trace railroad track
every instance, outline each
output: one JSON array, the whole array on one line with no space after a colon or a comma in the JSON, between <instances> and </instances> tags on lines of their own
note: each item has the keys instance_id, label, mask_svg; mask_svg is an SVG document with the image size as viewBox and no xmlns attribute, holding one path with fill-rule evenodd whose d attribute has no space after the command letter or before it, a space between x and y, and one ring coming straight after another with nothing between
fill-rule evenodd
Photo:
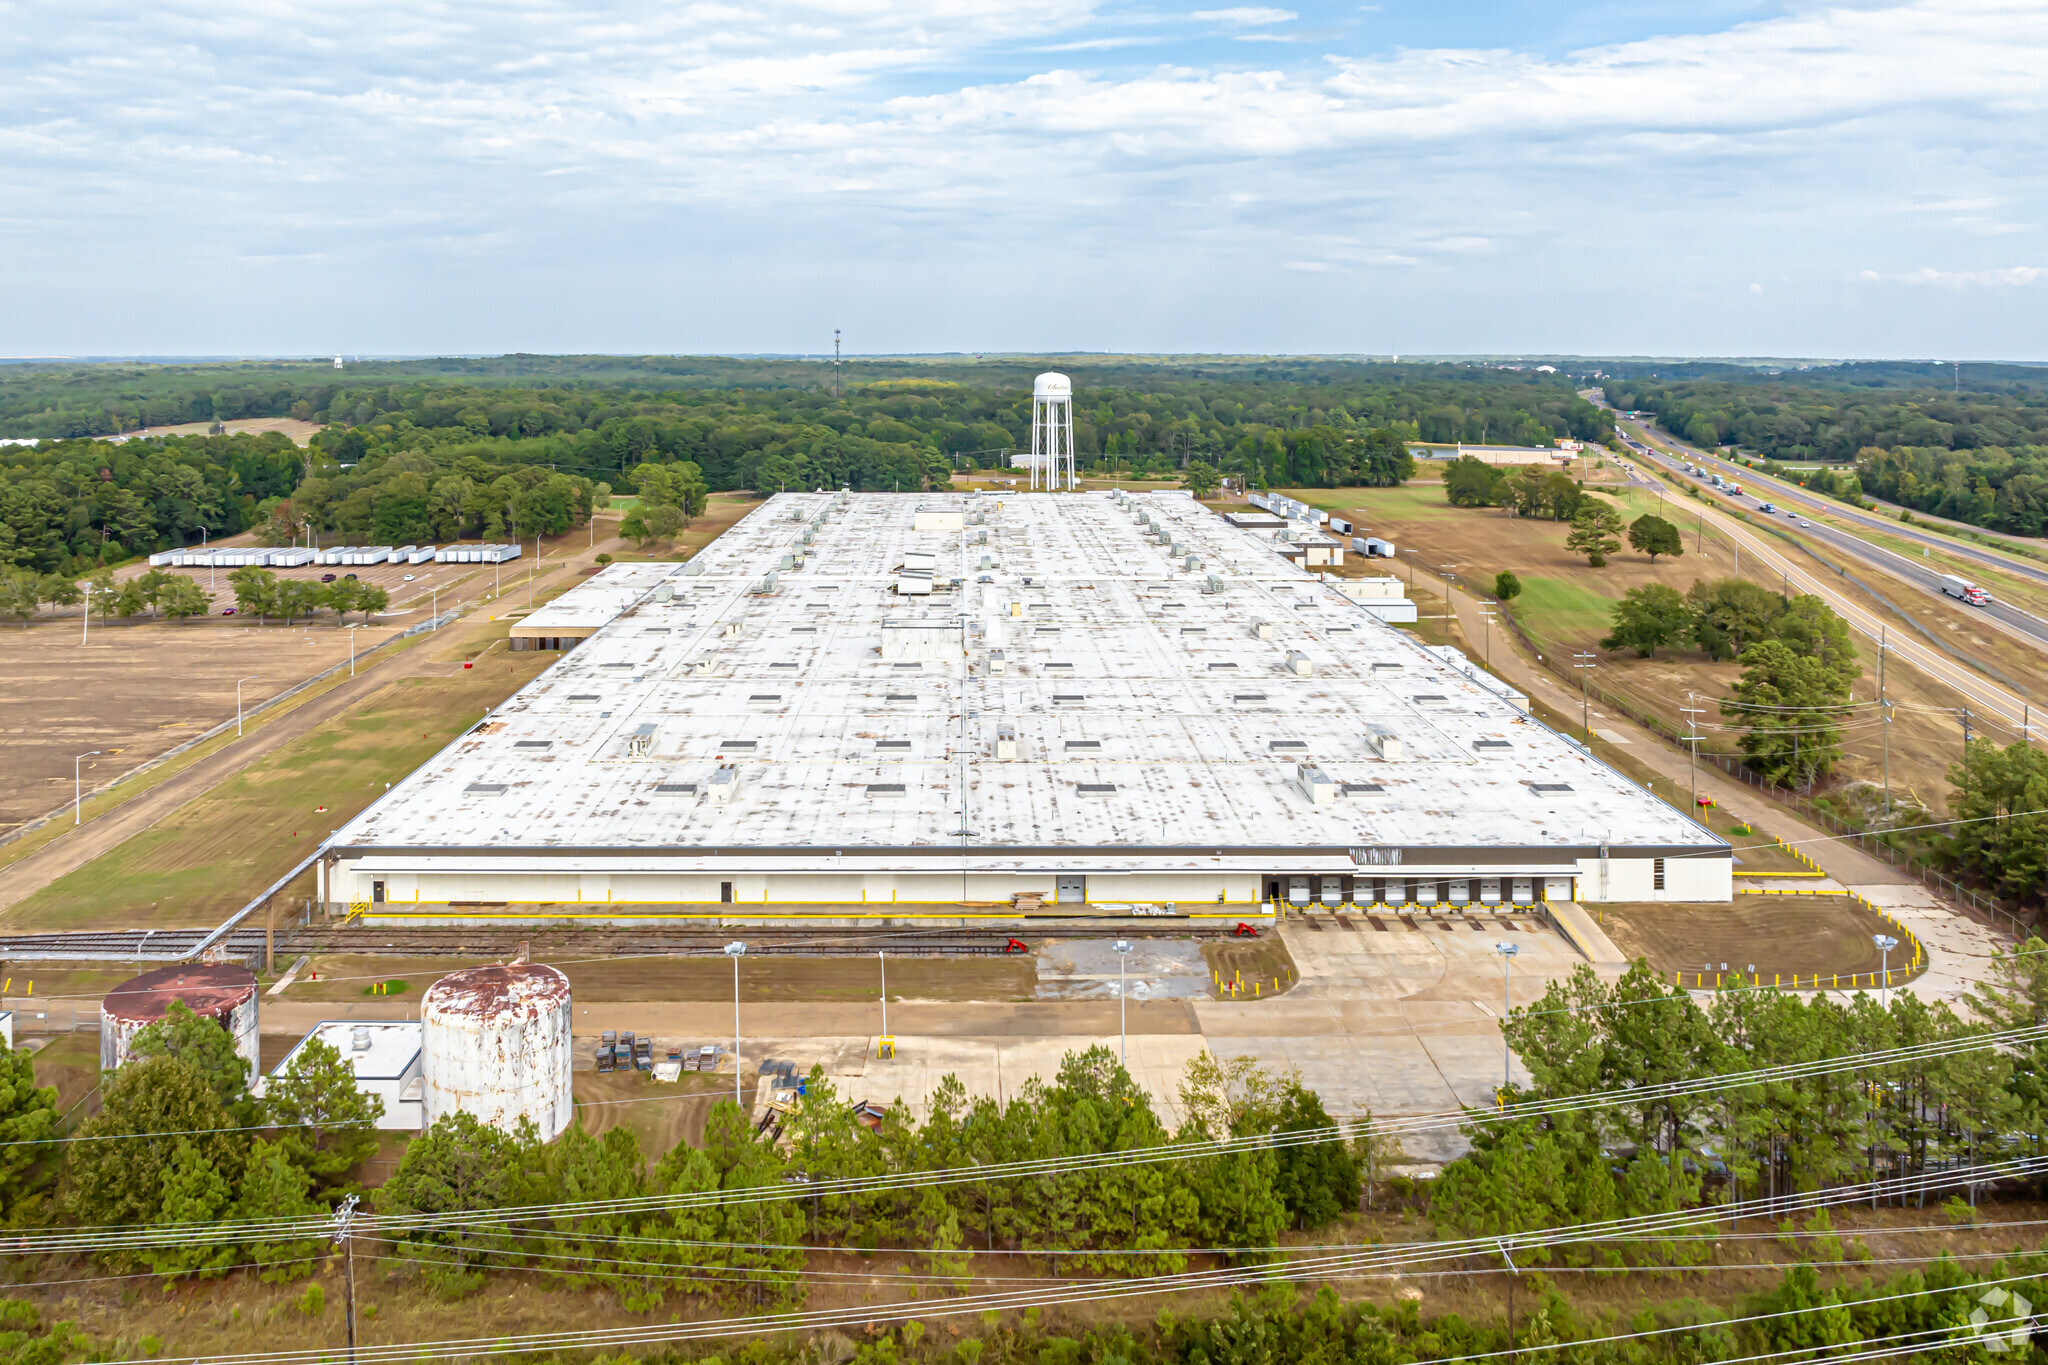
<instances>
[{"instance_id":1,"label":"railroad track","mask_svg":"<svg viewBox=\"0 0 2048 1365\"><path fill-rule=\"evenodd\" d=\"M1024 951L1048 939L1105 938L1225 938L1237 933L1237 922L1161 916L1141 918L1037 918L1023 924L982 927L933 927L910 924L827 927L678 924L575 927L499 925L377 927L358 924L301 926L276 932L275 955L310 953L397 957L506 957L523 949L536 958L617 955L718 956L731 941L745 941L749 956L869 956L881 950L895 956L987 956ZM0 936L0 961L176 962L190 955L210 931L184 929L157 931L94 931ZM237 929L216 944L228 958L260 961L266 946L262 929Z\"/></svg>"}]
</instances>

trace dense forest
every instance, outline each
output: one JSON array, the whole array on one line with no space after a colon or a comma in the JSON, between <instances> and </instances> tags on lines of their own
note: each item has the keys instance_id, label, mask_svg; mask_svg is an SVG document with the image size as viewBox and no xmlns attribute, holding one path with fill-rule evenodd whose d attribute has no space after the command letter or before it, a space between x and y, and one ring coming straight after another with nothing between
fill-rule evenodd
<instances>
[{"instance_id":1,"label":"dense forest","mask_svg":"<svg viewBox=\"0 0 2048 1365\"><path fill-rule=\"evenodd\" d=\"M1027 442L1032 374L1056 360L1075 377L1077 445L1084 467L1167 477L1197 461L1256 484L1307 486L1396 483L1406 476L1408 440L1547 444L1559 438L1611 439L1611 418L1576 395L1565 377L1472 366L1290 361L1153 362L1067 357L1024 363L862 361L837 372L825 362L511 357L366 365L340 372L316 364L239 364L214 367L16 366L0 369L0 432L44 442L0 450L0 565L74 575L147 551L267 525L282 539L307 531L392 543L563 530L585 518L601 485L638 486L637 467L650 462L691 464L709 491L845 485L864 490L928 490L964 470L1004 465ZM326 426L303 452L279 434L157 437L114 443L89 438L146 424L229 421L249 417L292 417Z\"/></svg>"}]
</instances>

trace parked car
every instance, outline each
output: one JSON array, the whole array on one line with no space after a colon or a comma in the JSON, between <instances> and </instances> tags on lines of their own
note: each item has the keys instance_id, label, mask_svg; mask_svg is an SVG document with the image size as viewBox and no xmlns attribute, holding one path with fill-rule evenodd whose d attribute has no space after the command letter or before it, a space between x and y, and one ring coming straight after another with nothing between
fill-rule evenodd
<instances>
[{"instance_id":1,"label":"parked car","mask_svg":"<svg viewBox=\"0 0 2048 1365\"><path fill-rule=\"evenodd\" d=\"M351 572L343 576L348 580L357 580L359 576L355 573Z\"/></svg>"},{"instance_id":2,"label":"parked car","mask_svg":"<svg viewBox=\"0 0 2048 1365\"><path fill-rule=\"evenodd\" d=\"M416 576L412 574L405 574L402 581L407 582L414 581Z\"/></svg>"},{"instance_id":3,"label":"parked car","mask_svg":"<svg viewBox=\"0 0 2048 1365\"><path fill-rule=\"evenodd\" d=\"M237 614L237 608L233 607L229 607L222 610L220 614L223 616L233 616Z\"/></svg>"},{"instance_id":4,"label":"parked car","mask_svg":"<svg viewBox=\"0 0 2048 1365\"><path fill-rule=\"evenodd\" d=\"M320 580L323 584L335 582L337 575L330 572L321 575Z\"/></svg>"}]
</instances>

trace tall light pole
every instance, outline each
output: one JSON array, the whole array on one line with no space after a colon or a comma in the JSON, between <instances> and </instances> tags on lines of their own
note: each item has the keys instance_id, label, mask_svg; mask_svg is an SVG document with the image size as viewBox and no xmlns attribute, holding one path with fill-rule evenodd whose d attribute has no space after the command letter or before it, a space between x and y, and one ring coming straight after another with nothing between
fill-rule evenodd
<instances>
[{"instance_id":1,"label":"tall light pole","mask_svg":"<svg viewBox=\"0 0 2048 1365\"><path fill-rule=\"evenodd\" d=\"M1112 947L1119 957L1119 1004L1120 1026L1120 1065L1127 1065L1127 1033L1126 978L1126 963L1128 954L1133 951L1133 944L1127 940L1119 939L1114 942Z\"/></svg>"},{"instance_id":2,"label":"tall light pole","mask_svg":"<svg viewBox=\"0 0 2048 1365\"><path fill-rule=\"evenodd\" d=\"M735 1102L742 1110L742 1118L747 1116L741 1093L740 998L740 960L746 952L746 945L742 940L727 943L722 951L732 959L734 987L734 1019Z\"/></svg>"},{"instance_id":3,"label":"tall light pole","mask_svg":"<svg viewBox=\"0 0 2048 1365\"><path fill-rule=\"evenodd\" d=\"M1490 599L1479 599L1479 614L1486 620L1485 653L1486 666L1490 669L1491 626L1500 602Z\"/></svg>"},{"instance_id":4,"label":"tall light pole","mask_svg":"<svg viewBox=\"0 0 2048 1365\"><path fill-rule=\"evenodd\" d=\"M1684 737L1690 742L1690 761L1691 795L1693 805L1692 814L1694 818L1698 819L1699 800L1697 794L1697 750L1699 737L1697 716L1703 713L1703 709L1689 704L1696 700L1696 695L1689 690L1688 695L1688 707L1679 709L1688 716L1688 726L1692 733Z\"/></svg>"},{"instance_id":5,"label":"tall light pole","mask_svg":"<svg viewBox=\"0 0 2048 1365\"><path fill-rule=\"evenodd\" d=\"M350 677L355 676L355 632L362 627L358 625L348 627L350 643Z\"/></svg>"},{"instance_id":6,"label":"tall light pole","mask_svg":"<svg viewBox=\"0 0 2048 1365\"><path fill-rule=\"evenodd\" d=\"M433 617L433 629L437 631L439 627L438 612L438 587L430 587Z\"/></svg>"},{"instance_id":7,"label":"tall light pole","mask_svg":"<svg viewBox=\"0 0 2048 1365\"><path fill-rule=\"evenodd\" d=\"M87 751L86 753L76 756L74 760L74 826L79 825L82 821L82 757L98 755L103 751Z\"/></svg>"},{"instance_id":8,"label":"tall light pole","mask_svg":"<svg viewBox=\"0 0 2048 1365\"><path fill-rule=\"evenodd\" d=\"M1888 954L1890 950L1898 946L1898 939L1881 933L1873 935L1873 943L1880 948L1883 971L1883 986L1881 990L1881 1007L1888 1009L1888 989L1889 985Z\"/></svg>"},{"instance_id":9,"label":"tall light pole","mask_svg":"<svg viewBox=\"0 0 2048 1365\"><path fill-rule=\"evenodd\" d=\"M237 734L239 738L243 734L242 684L247 681L259 680L260 675L251 675L246 678L238 679L236 683L237 707Z\"/></svg>"},{"instance_id":10,"label":"tall light pole","mask_svg":"<svg viewBox=\"0 0 2048 1365\"><path fill-rule=\"evenodd\" d=\"M1511 1007L1511 962L1520 950L1517 944L1503 941L1496 943L1495 950L1502 958L1504 979L1504 1007L1502 1019L1503 1045L1503 1091L1510 1085L1510 1052L1507 1029Z\"/></svg>"},{"instance_id":11,"label":"tall light pole","mask_svg":"<svg viewBox=\"0 0 2048 1365\"><path fill-rule=\"evenodd\" d=\"M1574 664L1574 668L1580 672L1582 687L1582 728L1586 733L1586 740L1589 747L1593 736L1590 727L1589 714L1588 681L1587 674L1596 666L1589 662L1579 662ZM1573 654L1574 659L1582 661L1593 660L1598 656L1584 651Z\"/></svg>"}]
</instances>

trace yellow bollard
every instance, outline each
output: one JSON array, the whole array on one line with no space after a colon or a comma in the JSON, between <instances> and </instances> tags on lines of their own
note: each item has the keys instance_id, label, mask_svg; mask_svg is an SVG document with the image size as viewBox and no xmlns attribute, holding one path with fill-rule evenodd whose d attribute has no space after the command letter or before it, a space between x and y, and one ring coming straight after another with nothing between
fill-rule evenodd
<instances>
[{"instance_id":1,"label":"yellow bollard","mask_svg":"<svg viewBox=\"0 0 2048 1365\"><path fill-rule=\"evenodd\" d=\"M1781 987L1781 974L1774 974L1774 989Z\"/></svg>"},{"instance_id":2,"label":"yellow bollard","mask_svg":"<svg viewBox=\"0 0 2048 1365\"><path fill-rule=\"evenodd\" d=\"M1722 984L1722 974L1717 972L1716 975L1716 987L1719 988Z\"/></svg>"}]
</instances>

